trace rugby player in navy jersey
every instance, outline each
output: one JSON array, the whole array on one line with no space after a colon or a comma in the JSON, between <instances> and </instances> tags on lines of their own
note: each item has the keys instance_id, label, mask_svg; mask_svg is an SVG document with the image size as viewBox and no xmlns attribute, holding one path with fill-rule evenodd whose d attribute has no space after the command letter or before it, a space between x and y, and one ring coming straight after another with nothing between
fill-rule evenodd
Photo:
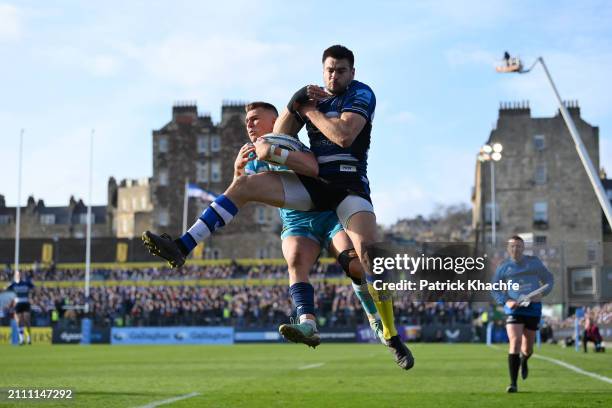
<instances>
[{"instance_id":1,"label":"rugby player in navy jersey","mask_svg":"<svg viewBox=\"0 0 612 408\"><path fill-rule=\"evenodd\" d=\"M511 384L506 389L510 394L518 391L517 383L518 373L520 368L522 378L526 379L528 375L528 360L533 352L533 347L542 313L541 297L547 295L552 290L554 282L553 276L544 265L539 258L522 254L525 248L523 239L518 236L513 236L508 240L507 251L510 256L498 265L492 282L506 282L511 281L519 284L519 290L501 291L493 291L492 295L498 304L504 305L504 311L507 315L506 322L506 329L509 340L508 366ZM549 284L543 293L525 304L518 304L519 297L532 292L545 284Z\"/></svg>"},{"instance_id":2,"label":"rugby player in navy jersey","mask_svg":"<svg viewBox=\"0 0 612 408\"><path fill-rule=\"evenodd\" d=\"M14 292L16 296L14 300L15 319L19 329L19 345L31 344L31 306L29 300L29 293L35 287L29 278L24 279L19 271L15 271L14 276L14 281L5 288L5 290Z\"/></svg>"},{"instance_id":3,"label":"rugby player in navy jersey","mask_svg":"<svg viewBox=\"0 0 612 408\"><path fill-rule=\"evenodd\" d=\"M279 151L278 147L263 143L258 144L255 152L258 159L283 164L293 171L266 172L235 178L231 186L209 206L190 229L174 242L167 234L157 235L149 231L143 233L143 242L152 253L165 259L174 267L181 266L194 247L217 229L229 223L244 204L254 201L284 208L306 211L334 210L353 244L358 257L368 275L369 280L374 281L371 265L367 255L367 247L376 242L377 224L370 197L369 182L367 178L367 158L376 100L373 91L365 84L355 80L354 54L344 46L336 45L325 50L322 58L325 89L314 86L302 87L291 99L286 109L275 124L274 132L295 135L306 124L312 151L318 163L318 174L296 167L297 152ZM414 358L400 338L394 324L391 292L375 291L370 287L385 328L385 339L401 368L410 369L414 364Z\"/></svg>"},{"instance_id":4,"label":"rugby player in navy jersey","mask_svg":"<svg viewBox=\"0 0 612 408\"><path fill-rule=\"evenodd\" d=\"M322 248L328 248L330 253L336 257L343 269L353 282L352 287L366 314L371 327L377 337L383 342L383 325L365 279L365 275L351 242L334 212L330 210L321 212L279 209L282 222L282 251L288 265L290 292L296 311L298 322L290 324L284 324L279 327L279 331L286 339L316 347L320 342L315 316L314 289L309 280L309 273L320 254ZM246 115L245 119L248 136L251 142L244 145L237 155L234 166L234 177L274 170L280 171L289 169L283 166L276 166L264 161L256 159L253 155L261 137L272 132L274 123L278 116L278 111L272 104L264 102L254 102L245 106ZM304 146L304 162L315 166L312 172L317 172L317 165L311 152Z\"/></svg>"}]
</instances>

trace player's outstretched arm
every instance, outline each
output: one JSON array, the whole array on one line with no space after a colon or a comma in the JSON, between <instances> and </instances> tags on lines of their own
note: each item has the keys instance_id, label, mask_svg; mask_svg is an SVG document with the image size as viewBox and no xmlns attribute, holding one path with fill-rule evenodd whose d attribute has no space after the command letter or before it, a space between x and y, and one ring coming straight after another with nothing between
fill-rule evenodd
<instances>
[{"instance_id":1,"label":"player's outstretched arm","mask_svg":"<svg viewBox=\"0 0 612 408\"><path fill-rule=\"evenodd\" d=\"M351 146L354 141L366 124L366 119L362 115L351 112L343 112L339 118L332 118L328 117L323 113L317 110L313 104L304 104L299 113L306 117L330 140L341 147L345 148Z\"/></svg>"},{"instance_id":2,"label":"player's outstretched arm","mask_svg":"<svg viewBox=\"0 0 612 408\"><path fill-rule=\"evenodd\" d=\"M314 178L318 176L319 168L317 160L313 153L301 152L292 152L290 151L287 157L287 162L286 160L285 166L299 174L300 174Z\"/></svg>"},{"instance_id":3,"label":"player's outstretched arm","mask_svg":"<svg viewBox=\"0 0 612 408\"><path fill-rule=\"evenodd\" d=\"M285 107L275 122L273 129L273 133L278 133L285 134L293 136L297 136L298 133L304 125L304 122L298 119L295 114L291 112Z\"/></svg>"},{"instance_id":4,"label":"player's outstretched arm","mask_svg":"<svg viewBox=\"0 0 612 408\"><path fill-rule=\"evenodd\" d=\"M297 173L300 174L311 177L317 177L319 169L317 160L313 153L309 152L290 151L279 147L275 147L269 143L266 142L262 139L258 139L254 145L256 150L255 151L258 159L267 161L271 161L287 167Z\"/></svg>"}]
</instances>

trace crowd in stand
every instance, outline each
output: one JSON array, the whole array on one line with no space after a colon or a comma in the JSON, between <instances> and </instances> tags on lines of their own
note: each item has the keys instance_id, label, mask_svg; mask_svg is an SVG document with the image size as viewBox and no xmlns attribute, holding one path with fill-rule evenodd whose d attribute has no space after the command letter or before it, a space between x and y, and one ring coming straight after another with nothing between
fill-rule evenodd
<instances>
[{"instance_id":1,"label":"crowd in stand","mask_svg":"<svg viewBox=\"0 0 612 408\"><path fill-rule=\"evenodd\" d=\"M597 305L590 307L586 307L584 311L584 317L589 317L593 323L600 326L612 324L612 303L605 303L607 304ZM549 319L550 324L555 328L574 328L575 314L572 315L562 320Z\"/></svg>"},{"instance_id":2,"label":"crowd in stand","mask_svg":"<svg viewBox=\"0 0 612 408\"><path fill-rule=\"evenodd\" d=\"M99 323L124 326L201 325L234 325L242 327L273 326L289 320L293 310L286 283L269 281L288 277L286 265L243 265L229 263L215 266L187 266L177 270L165 268L131 269L96 269L92 271L92 281L118 281L120 285L92 286L90 293L90 315ZM316 264L310 274L315 280L317 316L322 326L344 327L368 322L348 280L343 284L332 283L324 279L342 277L344 271L336 264ZM415 302L407 297L398 297L394 300L398 323L410 325L437 323L444 324L471 323L484 310L475 310L467 302ZM31 295L34 316L46 317L49 322L59 318L76 319L83 315L84 291L82 287L57 287L38 285ZM34 282L80 281L84 279L84 271L80 269L57 269L52 267L38 269L28 273ZM612 303L587 309L588 314L597 325L612 323ZM182 284L180 280L203 280L208 279L251 279L250 283L231 281L221 286L196 283ZM556 327L573 326L573 317L552 325ZM9 314L8 305L0 314L5 325ZM169 282L152 286L141 284L153 280ZM5 270L4 282L12 280L12 272Z\"/></svg>"},{"instance_id":3,"label":"crowd in stand","mask_svg":"<svg viewBox=\"0 0 612 408\"><path fill-rule=\"evenodd\" d=\"M255 279L280 279L288 277L286 265L243 265L233 262L222 265L201 266L197 265L185 266L179 269L171 269L162 267L135 269L93 269L89 278L93 281L103 281L107 280L124 281L176 280L227 279L238 279L242 278ZM37 267L27 274L35 281L82 281L86 278L84 269L71 269L57 268L53 265L49 267ZM342 276L343 272L338 264L318 264L313 267L311 277ZM10 281L14 273L7 267L4 272L4 281Z\"/></svg>"},{"instance_id":4,"label":"crowd in stand","mask_svg":"<svg viewBox=\"0 0 612 408\"><path fill-rule=\"evenodd\" d=\"M126 286L92 287L90 293L90 312L96 323L124 326L205 325L235 325L241 327L271 326L287 321L294 311L286 285L271 285L249 286L230 285L226 286ZM338 285L319 282L314 284L318 319L322 326L346 327L367 322L360 305L350 285ZM466 304L416 303L397 300L396 305L398 319L404 324L447 323L470 323L472 318L470 309ZM31 297L33 311L40 316L50 316L56 312L58 318L76 319L82 315L85 298L83 288L59 288L42 287L35 289Z\"/></svg>"},{"instance_id":5,"label":"crowd in stand","mask_svg":"<svg viewBox=\"0 0 612 408\"><path fill-rule=\"evenodd\" d=\"M92 271L92 280L108 280L119 281L121 285L102 286L92 285L90 292L90 314L99 323L128 326L172 325L234 325L243 327L258 326L271 326L288 321L293 312L293 308L286 283L268 281L287 277L286 265L256 265L244 266L234 263L218 266L189 266L174 270L164 268L96 270ZM318 279L314 282L318 320L322 326L344 327L368 322L348 280L343 284L329 283L325 278L343 277L343 270L336 264L316 264L310 276ZM62 287L44 286L39 284L31 295L32 308L36 316L47 316L49 320L64 318L77 319L84 314L82 307L85 303L84 289L80 287ZM471 323L472 313L467 303L417 303L404 299L396 299L396 314L400 322L406 324L445 323ZM43 268L29 273L35 283L83 280L84 270ZM230 282L226 285L180 284L179 280L230 279L251 279L250 284ZM141 284L153 280L167 280L167 284L151 286ZM260 279L268 279L265 283L254 283ZM13 277L7 273L6 282ZM8 310L2 312L6 320Z\"/></svg>"}]
</instances>

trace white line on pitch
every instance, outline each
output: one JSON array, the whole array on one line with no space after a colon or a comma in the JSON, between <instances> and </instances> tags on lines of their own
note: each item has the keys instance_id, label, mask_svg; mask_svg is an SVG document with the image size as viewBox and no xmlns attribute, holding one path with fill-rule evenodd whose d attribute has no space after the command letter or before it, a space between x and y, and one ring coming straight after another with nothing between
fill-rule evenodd
<instances>
[{"instance_id":1,"label":"white line on pitch","mask_svg":"<svg viewBox=\"0 0 612 408\"><path fill-rule=\"evenodd\" d=\"M575 366L565 362L550 357L542 356L534 353L533 357L534 357L548 361L561 366L578 373L594 378L607 383L612 384L612 378L611 378L591 372L587 371Z\"/></svg>"},{"instance_id":2,"label":"white line on pitch","mask_svg":"<svg viewBox=\"0 0 612 408\"><path fill-rule=\"evenodd\" d=\"M306 370L308 369L317 368L322 366L326 363L316 363L307 365L299 367L298 366L298 370Z\"/></svg>"},{"instance_id":3,"label":"white line on pitch","mask_svg":"<svg viewBox=\"0 0 612 408\"><path fill-rule=\"evenodd\" d=\"M200 395L200 393L194 392L192 393L191 393L160 401L156 401L146 405L138 407L139 408L154 408L159 406L186 399L194 397Z\"/></svg>"},{"instance_id":4,"label":"white line on pitch","mask_svg":"<svg viewBox=\"0 0 612 408\"><path fill-rule=\"evenodd\" d=\"M611 378L591 372L587 371L575 366L560 360L545 356L533 353L533 357L548 361L566 368L573 371L599 380L608 383L612 384L612 378ZM492 345L488 346L490 347L499 350L498 346Z\"/></svg>"}]
</instances>

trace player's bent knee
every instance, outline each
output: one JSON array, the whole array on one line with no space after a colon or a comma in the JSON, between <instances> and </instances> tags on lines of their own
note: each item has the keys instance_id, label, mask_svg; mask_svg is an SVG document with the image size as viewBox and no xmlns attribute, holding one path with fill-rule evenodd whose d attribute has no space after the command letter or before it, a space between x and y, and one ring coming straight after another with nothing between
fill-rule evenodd
<instances>
[{"instance_id":1,"label":"player's bent knee","mask_svg":"<svg viewBox=\"0 0 612 408\"><path fill-rule=\"evenodd\" d=\"M338 262L341 266L347 275L348 276L350 276L350 264L352 260L357 259L358 259L358 257L357 253L354 248L350 248L343 251L338 255Z\"/></svg>"}]
</instances>

